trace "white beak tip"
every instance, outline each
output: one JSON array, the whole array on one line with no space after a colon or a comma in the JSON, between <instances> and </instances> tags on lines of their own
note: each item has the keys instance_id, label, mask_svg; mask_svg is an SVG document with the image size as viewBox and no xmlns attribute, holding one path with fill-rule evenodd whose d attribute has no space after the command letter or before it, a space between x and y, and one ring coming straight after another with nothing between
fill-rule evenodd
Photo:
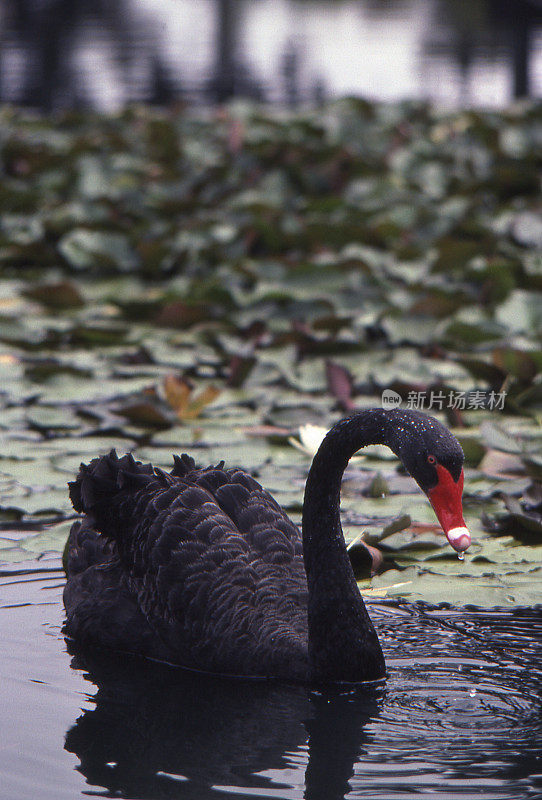
<instances>
[{"instance_id":1,"label":"white beak tip","mask_svg":"<svg viewBox=\"0 0 542 800\"><path fill-rule=\"evenodd\" d=\"M471 537L470 533L466 527L456 527L449 530L446 534L448 540L453 549L460 553L464 552L471 545Z\"/></svg>"}]
</instances>

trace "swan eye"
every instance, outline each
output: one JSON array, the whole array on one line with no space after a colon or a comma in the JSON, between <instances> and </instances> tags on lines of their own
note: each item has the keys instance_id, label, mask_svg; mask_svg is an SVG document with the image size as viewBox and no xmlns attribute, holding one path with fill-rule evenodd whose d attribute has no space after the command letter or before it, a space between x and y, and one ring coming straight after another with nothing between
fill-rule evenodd
<instances>
[{"instance_id":1,"label":"swan eye","mask_svg":"<svg viewBox=\"0 0 542 800\"><path fill-rule=\"evenodd\" d=\"M428 463L432 464L433 465L437 463L437 460L435 456L433 455L428 455L427 458Z\"/></svg>"}]
</instances>

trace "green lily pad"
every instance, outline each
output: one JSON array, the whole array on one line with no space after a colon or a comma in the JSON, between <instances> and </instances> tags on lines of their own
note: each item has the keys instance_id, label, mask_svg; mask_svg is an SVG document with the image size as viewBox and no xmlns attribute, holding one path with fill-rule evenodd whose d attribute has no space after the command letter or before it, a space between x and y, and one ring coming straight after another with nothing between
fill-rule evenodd
<instances>
[{"instance_id":1,"label":"green lily pad","mask_svg":"<svg viewBox=\"0 0 542 800\"><path fill-rule=\"evenodd\" d=\"M77 270L98 269L105 269L127 271L138 266L138 259L136 253L130 246L126 237L122 234L79 228L71 231L62 237L58 245L59 252L70 266Z\"/></svg>"},{"instance_id":2,"label":"green lily pad","mask_svg":"<svg viewBox=\"0 0 542 800\"><path fill-rule=\"evenodd\" d=\"M342 519L350 539L363 535L383 555L380 591L416 599L487 605L536 602L541 586L537 496L525 488L542 477L540 421L542 398L540 343L542 281L540 245L537 109L525 105L508 112L445 112L409 104L381 104L345 99L321 109L291 113L232 106L223 120L204 112L163 112L141 108L113 117L85 113L59 122L10 109L1 115L0 258L3 272L0 288L0 524L23 526L6 537L5 558L31 560L46 548L59 548L73 514L65 486L81 463L113 447L169 468L172 452L190 451L202 465L222 460L250 469L299 522L310 455L290 447L289 438L309 423L326 429L346 410L381 405L385 389L398 393L405 403L411 393L506 392L505 408L426 408L452 426L466 453L464 511L474 539L464 562L459 562L443 536L428 502L385 447L368 448L346 471L342 489ZM62 535L39 528L54 517L65 524ZM252 437L246 429L274 432Z\"/></svg>"},{"instance_id":3,"label":"green lily pad","mask_svg":"<svg viewBox=\"0 0 542 800\"><path fill-rule=\"evenodd\" d=\"M506 326L508 330L515 332L528 333L539 333L542 328L542 292L531 292L521 289L516 289L511 294L509 298L496 309L495 316L498 322Z\"/></svg>"}]
</instances>

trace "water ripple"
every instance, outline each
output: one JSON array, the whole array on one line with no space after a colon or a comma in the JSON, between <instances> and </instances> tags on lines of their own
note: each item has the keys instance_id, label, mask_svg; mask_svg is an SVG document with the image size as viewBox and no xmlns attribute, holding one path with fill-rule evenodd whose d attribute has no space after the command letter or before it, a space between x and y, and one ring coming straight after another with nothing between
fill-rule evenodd
<instances>
[{"instance_id":1,"label":"water ripple","mask_svg":"<svg viewBox=\"0 0 542 800\"><path fill-rule=\"evenodd\" d=\"M73 761L62 761L63 748L76 756L86 783L120 797L177 797L182 785L183 797L204 800L230 795L238 798L259 796L297 800L338 800L369 797L373 800L408 800L421 795L437 800L541 800L542 788L542 610L483 611L446 609L388 601L371 606L386 657L388 676L384 685L328 696L281 684L215 679L127 657L74 660L71 671L61 635L61 572L44 573L37 562L31 570L0 576L0 614L4 649L0 701L18 697L4 721L26 745L23 751L7 750L6 770L14 785L20 767L38 796L52 800L71 800L75 795ZM64 736L41 738L34 721L37 709L46 729L64 719ZM57 769L53 787L45 772L31 772L29 753ZM0 787L0 800L14 797Z\"/></svg>"}]
</instances>

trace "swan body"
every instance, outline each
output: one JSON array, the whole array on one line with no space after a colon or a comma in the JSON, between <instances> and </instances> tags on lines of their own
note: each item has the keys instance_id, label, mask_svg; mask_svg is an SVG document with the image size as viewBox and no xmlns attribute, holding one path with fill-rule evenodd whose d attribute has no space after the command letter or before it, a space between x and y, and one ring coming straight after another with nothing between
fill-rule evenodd
<instances>
[{"instance_id":1,"label":"swan body","mask_svg":"<svg viewBox=\"0 0 542 800\"><path fill-rule=\"evenodd\" d=\"M72 526L66 549L65 633L82 644L123 650L201 670L221 674L274 678L318 684L375 680L385 675L385 664L378 638L359 592L348 557L340 523L339 501L341 477L351 455L367 443L386 443L394 450L428 495L443 525L453 532L450 541L458 551L468 547L461 510L463 452L454 437L435 419L415 412L369 408L341 421L331 429L314 458L306 485L302 534L274 499L248 473L219 465L199 469L189 455L176 456L170 473L136 462L130 454L119 459L114 451L81 467L78 477L69 487L74 508L85 515Z\"/></svg>"}]
</instances>

